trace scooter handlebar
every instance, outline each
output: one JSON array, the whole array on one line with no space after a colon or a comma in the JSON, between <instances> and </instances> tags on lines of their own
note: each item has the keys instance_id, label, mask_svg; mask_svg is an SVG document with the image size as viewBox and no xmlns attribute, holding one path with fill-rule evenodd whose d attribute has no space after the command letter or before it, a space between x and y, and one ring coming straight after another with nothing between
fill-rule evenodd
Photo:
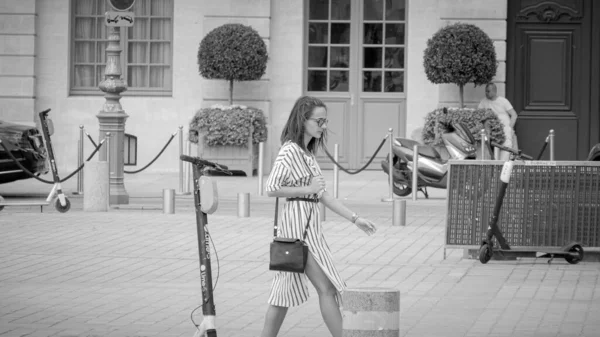
<instances>
[{"instance_id":1,"label":"scooter handlebar","mask_svg":"<svg viewBox=\"0 0 600 337\"><path fill-rule=\"evenodd\" d=\"M198 157L193 157L185 155L180 155L180 160L192 163L193 164L199 166L206 166L220 170L227 172L229 171L227 166L218 164L213 162L202 159Z\"/></svg>"},{"instance_id":2,"label":"scooter handlebar","mask_svg":"<svg viewBox=\"0 0 600 337\"><path fill-rule=\"evenodd\" d=\"M492 146L511 153L517 156L518 157L523 158L527 160L533 160L533 157L530 156L519 151L504 146L492 141L491 144Z\"/></svg>"}]
</instances>

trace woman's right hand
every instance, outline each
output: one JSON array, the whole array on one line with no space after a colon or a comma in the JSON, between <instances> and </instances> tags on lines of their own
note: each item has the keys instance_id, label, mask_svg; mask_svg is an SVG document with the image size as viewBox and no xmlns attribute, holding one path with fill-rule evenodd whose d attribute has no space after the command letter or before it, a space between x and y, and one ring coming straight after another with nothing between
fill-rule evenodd
<instances>
[{"instance_id":1,"label":"woman's right hand","mask_svg":"<svg viewBox=\"0 0 600 337\"><path fill-rule=\"evenodd\" d=\"M326 184L325 180L323 176L315 176L314 178L313 176L310 186L309 185L311 194L317 194L322 190L326 189Z\"/></svg>"}]
</instances>

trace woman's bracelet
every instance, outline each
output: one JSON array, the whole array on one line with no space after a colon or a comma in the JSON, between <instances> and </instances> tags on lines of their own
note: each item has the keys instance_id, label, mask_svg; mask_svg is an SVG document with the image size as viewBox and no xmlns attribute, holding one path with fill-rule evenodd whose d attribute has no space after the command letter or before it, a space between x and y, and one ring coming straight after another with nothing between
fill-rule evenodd
<instances>
[{"instance_id":1,"label":"woman's bracelet","mask_svg":"<svg viewBox=\"0 0 600 337\"><path fill-rule=\"evenodd\" d=\"M355 223L358 218L359 218L358 214L354 213L352 215L351 222L354 223Z\"/></svg>"}]
</instances>

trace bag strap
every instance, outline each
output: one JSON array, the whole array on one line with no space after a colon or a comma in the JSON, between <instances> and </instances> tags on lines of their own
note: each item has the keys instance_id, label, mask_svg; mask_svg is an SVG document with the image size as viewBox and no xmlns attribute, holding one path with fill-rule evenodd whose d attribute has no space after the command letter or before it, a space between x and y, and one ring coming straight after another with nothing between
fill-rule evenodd
<instances>
[{"instance_id":1,"label":"bag strap","mask_svg":"<svg viewBox=\"0 0 600 337\"><path fill-rule=\"evenodd\" d=\"M277 238L277 233L278 225L277 227L278 218L278 214L279 198L276 198L275 208L274 225L274 231L273 236ZM307 235L307 231L309 226L312 215L312 210L310 210L309 213L302 240L305 241Z\"/></svg>"}]
</instances>

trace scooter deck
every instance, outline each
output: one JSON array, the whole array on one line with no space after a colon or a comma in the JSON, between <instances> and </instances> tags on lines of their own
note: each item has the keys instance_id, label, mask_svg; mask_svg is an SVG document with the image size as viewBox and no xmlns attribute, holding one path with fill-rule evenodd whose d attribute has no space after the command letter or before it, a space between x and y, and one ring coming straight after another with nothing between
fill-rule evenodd
<instances>
[{"instance_id":1,"label":"scooter deck","mask_svg":"<svg viewBox=\"0 0 600 337\"><path fill-rule=\"evenodd\" d=\"M550 248L546 249L541 247L534 247L530 248L526 247L521 248L502 249L498 248L493 250L494 254L497 254L503 257L522 257L545 258L564 258L565 256L569 256L577 259L580 255L577 251L569 252L570 247L556 248Z\"/></svg>"}]
</instances>

